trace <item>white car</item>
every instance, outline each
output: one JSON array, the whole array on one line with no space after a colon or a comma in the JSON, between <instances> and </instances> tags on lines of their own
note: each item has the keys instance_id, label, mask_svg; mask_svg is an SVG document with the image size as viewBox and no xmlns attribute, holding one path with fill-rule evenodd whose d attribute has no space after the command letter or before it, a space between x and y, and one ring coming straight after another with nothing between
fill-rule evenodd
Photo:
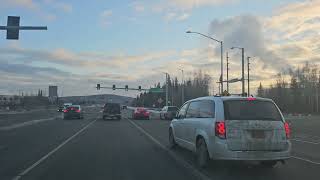
<instances>
[{"instance_id":1,"label":"white car","mask_svg":"<svg viewBox=\"0 0 320 180\"><path fill-rule=\"evenodd\" d=\"M169 129L169 142L171 147L178 145L196 153L197 159L197 164L201 167L205 167L210 159L231 160L246 160L259 161L262 166L269 167L273 167L279 161L283 162L290 158L291 147L291 143L289 139L290 133L290 129L288 124L284 119L282 114L276 105L272 100L263 98L245 97L213 97L204 97L191 100L185 103L178 112L176 118L172 120Z\"/></svg>"}]
</instances>

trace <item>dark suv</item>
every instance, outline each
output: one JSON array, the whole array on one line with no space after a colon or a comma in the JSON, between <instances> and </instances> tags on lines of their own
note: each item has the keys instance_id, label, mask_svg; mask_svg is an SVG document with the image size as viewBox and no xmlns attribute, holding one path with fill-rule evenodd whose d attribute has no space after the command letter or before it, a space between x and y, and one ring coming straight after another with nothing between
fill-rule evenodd
<instances>
[{"instance_id":1,"label":"dark suv","mask_svg":"<svg viewBox=\"0 0 320 180\"><path fill-rule=\"evenodd\" d=\"M106 119L113 119L115 118L119 120L121 119L121 113L120 106L121 108L120 104L116 103L106 103L103 109L103 114L102 118L105 120Z\"/></svg>"}]
</instances>

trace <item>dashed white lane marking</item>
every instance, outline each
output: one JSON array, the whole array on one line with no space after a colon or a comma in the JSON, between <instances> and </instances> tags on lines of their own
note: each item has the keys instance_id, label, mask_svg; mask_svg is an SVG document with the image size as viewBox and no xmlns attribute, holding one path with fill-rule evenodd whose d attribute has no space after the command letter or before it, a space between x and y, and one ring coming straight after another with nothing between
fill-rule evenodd
<instances>
[{"instance_id":1,"label":"dashed white lane marking","mask_svg":"<svg viewBox=\"0 0 320 180\"><path fill-rule=\"evenodd\" d=\"M51 151L37 161L29 167L24 170L12 179L13 180L19 180L21 177L25 175L40 164L42 162L45 160L60 149L69 142L82 132L85 130L94 123L94 122L98 120L96 119L88 123L88 124L73 135L67 139Z\"/></svg>"},{"instance_id":2,"label":"dashed white lane marking","mask_svg":"<svg viewBox=\"0 0 320 180\"><path fill-rule=\"evenodd\" d=\"M297 159L303 161L314 164L319 165L320 165L320 162L316 162L311 160L300 157L295 156L291 156L291 158Z\"/></svg>"},{"instance_id":3,"label":"dashed white lane marking","mask_svg":"<svg viewBox=\"0 0 320 180\"><path fill-rule=\"evenodd\" d=\"M164 145L162 144L155 138L147 132L141 127L137 124L131 120L127 118L126 118L130 123L145 135L156 144L164 150L169 153L169 154L172 158L191 172L198 178L202 180L210 180L210 178L204 174L202 173L187 162L186 161L182 159L177 156Z\"/></svg>"},{"instance_id":4,"label":"dashed white lane marking","mask_svg":"<svg viewBox=\"0 0 320 180\"><path fill-rule=\"evenodd\" d=\"M7 126L0 127L0 131L6 131L14 129L23 127L28 126L42 122L49 121L57 119L57 117L53 117L51 118L43 119L33 120L21 123L11 125Z\"/></svg>"},{"instance_id":5,"label":"dashed white lane marking","mask_svg":"<svg viewBox=\"0 0 320 180\"><path fill-rule=\"evenodd\" d=\"M315 142L302 140L298 139L291 139L291 141L301 142L306 143L317 145L320 144L319 142Z\"/></svg>"}]
</instances>

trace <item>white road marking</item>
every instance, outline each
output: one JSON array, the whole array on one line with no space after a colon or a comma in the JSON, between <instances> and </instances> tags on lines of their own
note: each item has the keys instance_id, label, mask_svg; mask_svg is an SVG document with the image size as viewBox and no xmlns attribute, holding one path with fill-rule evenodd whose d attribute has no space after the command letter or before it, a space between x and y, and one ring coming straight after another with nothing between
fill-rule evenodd
<instances>
[{"instance_id":1,"label":"white road marking","mask_svg":"<svg viewBox=\"0 0 320 180\"><path fill-rule=\"evenodd\" d=\"M6 131L22 127L28 126L42 122L54 120L58 117L53 117L51 118L43 119L33 120L21 123L19 123L7 126L0 127L0 131Z\"/></svg>"},{"instance_id":2,"label":"white road marking","mask_svg":"<svg viewBox=\"0 0 320 180\"><path fill-rule=\"evenodd\" d=\"M297 139L291 139L291 141L301 142L306 143L317 145L320 144L319 142L314 142L308 141Z\"/></svg>"},{"instance_id":3,"label":"white road marking","mask_svg":"<svg viewBox=\"0 0 320 180\"><path fill-rule=\"evenodd\" d=\"M126 119L140 131L150 139L156 144L162 148L164 150L169 153L170 156L176 161L182 165L187 169L189 170L196 176L200 179L203 180L210 180L210 178L204 174L202 173L187 162L184 160L175 155L175 154L164 145L162 144L155 138L147 132L141 127L137 124L131 120L127 118L124 119Z\"/></svg>"},{"instance_id":4,"label":"white road marking","mask_svg":"<svg viewBox=\"0 0 320 180\"><path fill-rule=\"evenodd\" d=\"M295 156L291 156L291 158L292 158L304 161L310 163L318 165L320 165L320 162L316 162L311 160L300 157Z\"/></svg>"},{"instance_id":5,"label":"white road marking","mask_svg":"<svg viewBox=\"0 0 320 180\"><path fill-rule=\"evenodd\" d=\"M98 120L96 119L88 123L88 124L73 135L67 139L58 146L51 151L47 154L41 158L29 167L24 170L12 179L13 180L18 180L23 176L25 175L41 163L49 157L60 149L66 144L69 142L86 129L94 123L94 122Z\"/></svg>"}]
</instances>

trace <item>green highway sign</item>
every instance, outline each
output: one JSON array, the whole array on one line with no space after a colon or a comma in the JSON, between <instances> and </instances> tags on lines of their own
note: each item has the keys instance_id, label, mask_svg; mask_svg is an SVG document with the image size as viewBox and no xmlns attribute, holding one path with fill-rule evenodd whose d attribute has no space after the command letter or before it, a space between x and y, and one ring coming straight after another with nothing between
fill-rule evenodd
<instances>
[{"instance_id":1,"label":"green highway sign","mask_svg":"<svg viewBox=\"0 0 320 180\"><path fill-rule=\"evenodd\" d=\"M150 87L149 92L154 93L162 93L165 91L161 88L151 88Z\"/></svg>"}]
</instances>

